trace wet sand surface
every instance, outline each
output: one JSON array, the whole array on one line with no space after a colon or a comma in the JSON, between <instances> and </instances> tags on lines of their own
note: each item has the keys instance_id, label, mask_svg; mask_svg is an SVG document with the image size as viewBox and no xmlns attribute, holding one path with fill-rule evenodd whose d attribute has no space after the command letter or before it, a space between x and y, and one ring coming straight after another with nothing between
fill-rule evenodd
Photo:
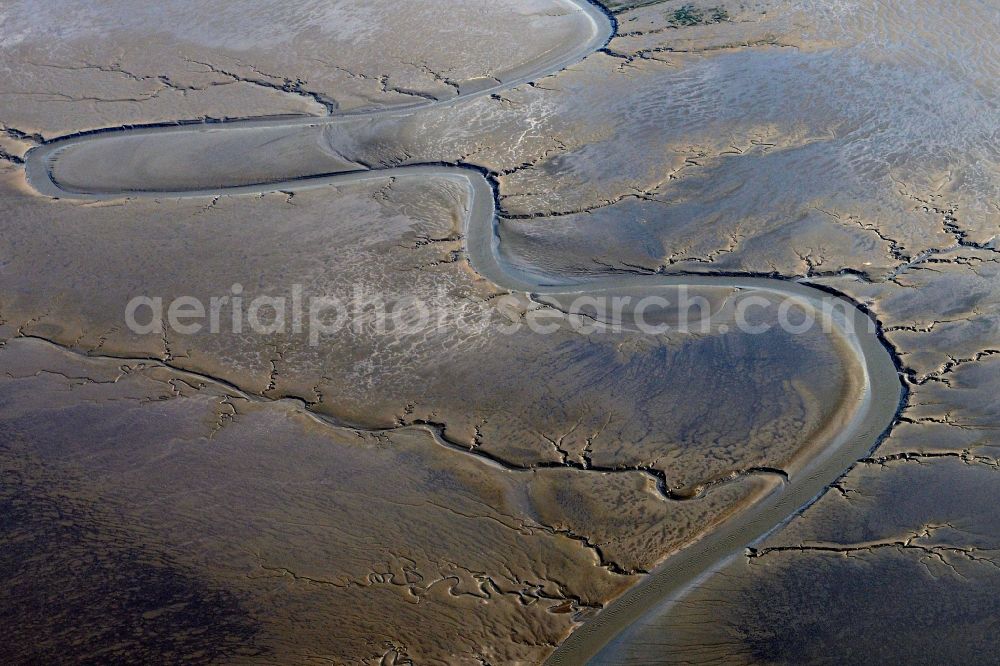
<instances>
[{"instance_id":1,"label":"wet sand surface","mask_svg":"<svg viewBox=\"0 0 1000 666\"><path fill-rule=\"evenodd\" d=\"M187 121L200 116L129 103L114 108L132 119L108 123L101 104L65 95L78 119L31 126L29 106L4 125L5 288L0 306L3 427L12 516L36 503L68 516L59 532L32 521L11 521L3 538L29 556L9 561L8 608L62 586L59 558L88 553L72 595L26 622L12 661L70 653L84 660L149 653L170 660L486 663L537 662L578 663L610 641L598 663L822 661L831 639L793 622L747 613L777 594L776 614L802 609L796 576L820 576L831 592L849 588L857 605L876 603L831 557L871 557L888 580L917 561L947 598L964 593L926 565L931 558L967 580L988 560L989 543L958 503L921 505L882 471L916 460L932 465L920 487L968 483L969 496L989 495L991 478L951 464L990 467L990 401L997 187L989 108L996 59L987 48L973 71L905 28L921 17L917 6L839 7L769 3L731 7L655 3L615 10L615 32L595 7L538 6L539 21L523 65L484 58L487 77L431 78L452 91L403 101L380 78L386 111L331 106L301 78L273 79L264 106L286 116L288 100L318 102L317 118L280 118L129 130L120 125ZM136 293L208 296L238 281L252 294L280 294L289 283L338 294L359 283L402 297L419 296L453 316L447 326L382 335L344 331L317 349L300 336L132 334L121 326L123 304ZM573 295L674 294L684 284L714 304L708 333L497 335L495 323L560 309ZM733 330L732 310L752 295L815 308L832 299L846 306L832 333L747 335ZM937 39L978 45L992 9L971 2L960 19L939 20ZM950 85L960 108L928 111L894 82L903 72L926 85ZM850 84L894 96L899 122L887 123L861 93L843 94L835 73L851 73ZM81 70L170 86L169 75L124 74L122 56ZM62 620L84 607L114 629L86 632ZM934 636L941 657L967 620L956 615ZM30 37L3 47L28 60L33 32L14 11L11 21ZM877 512L863 535L844 531L857 510ZM87 606L96 589L122 600L114 607ZM878 502L855 508L851 494L879 494ZM200 614L211 619L211 632L185 625ZM841 649L859 662L881 653ZM763 631L784 622L792 639ZM202 48L236 48L205 36ZM844 615L836 631L858 631Z\"/></svg>"}]
</instances>

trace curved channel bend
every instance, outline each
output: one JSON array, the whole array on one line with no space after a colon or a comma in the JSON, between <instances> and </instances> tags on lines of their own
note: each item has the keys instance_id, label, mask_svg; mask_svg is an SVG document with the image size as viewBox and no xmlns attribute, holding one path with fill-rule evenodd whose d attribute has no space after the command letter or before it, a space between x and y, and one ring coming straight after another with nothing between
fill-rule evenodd
<instances>
[{"instance_id":1,"label":"curved channel bend","mask_svg":"<svg viewBox=\"0 0 1000 666\"><path fill-rule=\"evenodd\" d=\"M92 188L60 181L55 172L60 161L82 147L93 152L122 139L147 138L196 143L202 139L241 142L273 132L280 136L303 129L315 130L354 119L404 117L431 107L444 108L554 74L606 45L616 29L608 11L586 0L561 0L575 3L590 25L588 38L507 73L497 85L461 93L458 97L414 106L335 116L245 120L113 129L57 139L30 150L25 159L27 181L41 194L57 198L97 200L127 197L179 198L302 190L392 176L415 176L456 179L468 188L471 202L466 220L465 246L473 269L502 288L536 294L590 293L626 286L722 286L791 298L821 310L822 301L837 297L828 291L791 279L692 274L619 276L547 285L504 263L500 253L495 183L485 171L457 166L417 165L371 170L354 163L326 163L325 173L307 165L301 174L291 166L288 178L255 180L232 173L233 185L205 190L190 183L180 187L149 181L109 187L105 182ZM878 444L895 421L904 393L893 353L882 341L871 318L855 305L839 309L834 327L858 357L863 389L853 418L820 454L803 464L778 490L724 522L717 529L671 556L643 580L575 631L549 659L550 664L581 664L593 658L604 646L646 613L678 599L687 589L800 512Z\"/></svg>"}]
</instances>

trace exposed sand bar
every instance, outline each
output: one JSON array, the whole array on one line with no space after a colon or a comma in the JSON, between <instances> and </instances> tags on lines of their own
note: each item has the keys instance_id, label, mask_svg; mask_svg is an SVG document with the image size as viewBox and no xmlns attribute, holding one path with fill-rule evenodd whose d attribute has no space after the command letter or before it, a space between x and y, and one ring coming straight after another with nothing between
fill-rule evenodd
<instances>
[{"instance_id":1,"label":"exposed sand bar","mask_svg":"<svg viewBox=\"0 0 1000 666\"><path fill-rule=\"evenodd\" d=\"M50 142L28 152L26 167L29 182L41 193L53 197L94 200L128 197L191 197L301 190L391 176L456 179L469 188L471 203L466 220L466 249L473 269L496 284L511 290L553 295L581 292L590 294L625 288L656 288L682 285L735 288L793 300L818 312L836 296L804 283L773 278L695 275L648 276L636 275L545 284L501 261L494 184L476 169L425 164L373 170L331 152L321 138L331 125L403 118L418 111L396 109L351 116L259 120L112 130ZM894 359L882 343L869 316L851 305L836 309L832 319L834 343L844 345L857 357L860 374L850 417L820 450L809 450L790 468L788 482L758 503L734 516L715 531L674 555L637 586L582 627L551 657L551 663L583 663L648 610L674 601L701 578L786 521L814 499L859 459L865 457L893 422L901 401L902 388ZM554 73L601 47L613 32L608 16L591 4L578 5L590 28L581 31L580 41L498 76L496 84L467 92L452 100L421 105L441 108Z\"/></svg>"}]
</instances>

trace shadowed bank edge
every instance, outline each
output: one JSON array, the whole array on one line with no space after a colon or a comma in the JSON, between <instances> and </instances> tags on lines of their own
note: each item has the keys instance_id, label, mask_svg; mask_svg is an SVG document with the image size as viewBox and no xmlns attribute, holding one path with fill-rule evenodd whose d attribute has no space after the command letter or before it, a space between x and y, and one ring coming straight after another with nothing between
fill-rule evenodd
<instances>
[{"instance_id":1,"label":"shadowed bank edge","mask_svg":"<svg viewBox=\"0 0 1000 666\"><path fill-rule=\"evenodd\" d=\"M469 92L448 100L421 104L404 110L391 109L323 118L249 119L211 122L182 122L166 125L111 128L68 136L42 144L28 152L25 159L26 179L41 194L55 198L102 200L129 197L185 198L303 190L388 177L434 177L458 181L469 189L470 203L465 222L465 247L471 268L501 288L536 294L597 293L622 287L719 286L791 299L820 313L823 302L836 297L851 304L834 312L833 328L856 355L863 375L861 397L850 421L832 440L829 446L801 465L782 485L751 507L726 520L719 528L670 556L640 582L576 630L549 658L549 664L576 664L591 660L601 663L600 650L650 610L668 605L745 549L802 512L861 459L867 457L891 431L907 398L899 359L870 311L838 293L791 277L730 274L627 275L578 282L542 283L500 260L498 227L499 191L496 175L481 167L462 163L423 163L391 168L358 168L362 165L344 165L339 171L216 189L159 190L152 181L143 188L110 189L61 186L52 171L60 156L77 147L99 148L106 139L167 134L263 130L299 127L319 128L357 117L388 117L430 107L443 108L557 73L606 46L617 30L617 23L609 10L587 0L573 0L592 26L587 40L513 70L497 85Z\"/></svg>"}]
</instances>

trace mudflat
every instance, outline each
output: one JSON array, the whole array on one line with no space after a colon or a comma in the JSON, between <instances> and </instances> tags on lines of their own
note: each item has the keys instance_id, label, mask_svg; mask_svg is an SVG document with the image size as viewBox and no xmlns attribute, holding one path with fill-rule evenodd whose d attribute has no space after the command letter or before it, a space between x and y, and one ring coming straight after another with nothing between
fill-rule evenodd
<instances>
[{"instance_id":1,"label":"mudflat","mask_svg":"<svg viewBox=\"0 0 1000 666\"><path fill-rule=\"evenodd\" d=\"M832 557L885 572L873 587L912 573L914 561L936 596L959 599L969 580L989 586L989 527L960 502L925 501L912 493L907 463L923 462L919 484L989 493L998 207L988 32L995 10L973 2L956 17L931 14L914 4L743 3L739 7L673 2L601 7L585 1L258 4L252 11L220 10L219 20L197 20L207 9L174 2L115 18L113 3L61 27L39 19L17 2L1 14L0 77L12 90L1 119L0 447L9 545L5 605L17 626L11 661L122 659L355 663L598 663L821 661L836 656L802 622L765 617L759 609L816 617L795 595L811 579L857 608L884 604ZM932 629L933 655L966 654L954 642L972 619L954 613ZM203 326L180 325L156 304L204 305ZM907 611L907 594L889 595L892 621L929 631ZM950 107L930 112L919 90L949 91ZM98 30L102 11L120 39L114 44ZM840 618L831 631L859 632L858 621ZM134 303L155 317L136 326ZM787 625L795 641L763 629Z\"/></svg>"}]
</instances>

